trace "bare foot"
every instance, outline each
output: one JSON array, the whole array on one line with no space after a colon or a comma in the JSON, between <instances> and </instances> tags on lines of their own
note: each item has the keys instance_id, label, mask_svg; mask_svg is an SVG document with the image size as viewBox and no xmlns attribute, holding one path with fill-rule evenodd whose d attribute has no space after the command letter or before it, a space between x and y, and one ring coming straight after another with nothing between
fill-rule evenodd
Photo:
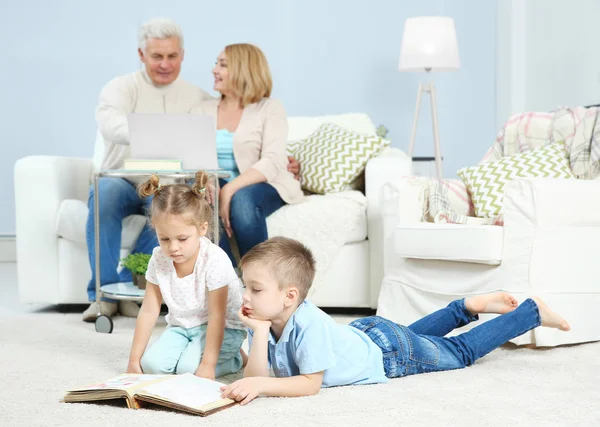
<instances>
[{"instance_id":1,"label":"bare foot","mask_svg":"<svg viewBox=\"0 0 600 427\"><path fill-rule=\"evenodd\" d=\"M505 292L496 292L488 294L472 296L465 299L465 305L468 311L474 315L482 313L491 313L502 314L510 312L516 309L518 305L518 301L511 295Z\"/></svg>"},{"instance_id":2,"label":"bare foot","mask_svg":"<svg viewBox=\"0 0 600 427\"><path fill-rule=\"evenodd\" d=\"M560 316L554 312L538 297L532 297L531 299L537 304L540 315L541 321L541 326L556 328L563 331L569 331L571 328L567 321Z\"/></svg>"},{"instance_id":3,"label":"bare foot","mask_svg":"<svg viewBox=\"0 0 600 427\"><path fill-rule=\"evenodd\" d=\"M243 363L242 367L246 367L246 366L248 362L248 357L246 353L243 349L240 349L240 351Z\"/></svg>"}]
</instances>

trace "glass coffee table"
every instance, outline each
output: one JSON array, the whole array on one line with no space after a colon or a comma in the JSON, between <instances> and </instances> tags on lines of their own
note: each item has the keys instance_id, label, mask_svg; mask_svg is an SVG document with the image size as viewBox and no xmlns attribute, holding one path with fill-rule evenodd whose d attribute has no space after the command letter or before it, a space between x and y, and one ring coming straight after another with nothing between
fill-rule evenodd
<instances>
[{"instance_id":1,"label":"glass coffee table","mask_svg":"<svg viewBox=\"0 0 600 427\"><path fill-rule=\"evenodd\" d=\"M134 286L132 282L122 282L101 286L100 267L100 243L99 239L100 231L99 198L98 183L100 178L115 178L146 179L155 174L161 179L166 179L171 183L184 183L194 178L197 171L193 170L165 171L140 171L118 170L105 170L94 174L94 222L95 266L96 300L97 306L99 311L95 323L96 332L107 333L112 333L114 325L112 319L100 313L100 301L102 296L117 300L127 300L139 302L143 300L145 291ZM219 187L219 178L228 178L231 174L221 171L209 171L205 171L210 177L215 190L213 197L213 223L214 227L213 236L213 242L219 242L219 207L218 203Z\"/></svg>"},{"instance_id":2,"label":"glass coffee table","mask_svg":"<svg viewBox=\"0 0 600 427\"><path fill-rule=\"evenodd\" d=\"M145 294L145 290L139 288L134 285L133 282L121 282L105 285L100 287L100 292L107 298L118 300L127 300L137 302L142 302ZM96 318L95 327L97 332L112 333L114 326L112 319L108 316L100 315Z\"/></svg>"},{"instance_id":3,"label":"glass coffee table","mask_svg":"<svg viewBox=\"0 0 600 427\"><path fill-rule=\"evenodd\" d=\"M108 298L122 300L128 300L138 302L142 302L145 294L145 290L139 288L132 283L134 282L122 282L101 286L100 289L103 295Z\"/></svg>"}]
</instances>

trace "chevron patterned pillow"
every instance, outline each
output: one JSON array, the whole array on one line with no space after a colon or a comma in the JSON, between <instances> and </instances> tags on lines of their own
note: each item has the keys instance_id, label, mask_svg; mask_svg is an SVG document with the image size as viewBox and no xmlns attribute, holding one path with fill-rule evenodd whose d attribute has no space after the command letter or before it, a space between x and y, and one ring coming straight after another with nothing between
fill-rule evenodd
<instances>
[{"instance_id":1,"label":"chevron patterned pillow","mask_svg":"<svg viewBox=\"0 0 600 427\"><path fill-rule=\"evenodd\" d=\"M571 171L565 147L563 142L556 142L531 151L520 153L510 157L506 157L498 161L486 163L471 167L462 168L457 173L464 182L468 189L475 208L476 217L495 217L503 212L504 186L517 178L535 178L539 177L556 178L575 178Z\"/></svg>"},{"instance_id":2,"label":"chevron patterned pillow","mask_svg":"<svg viewBox=\"0 0 600 427\"><path fill-rule=\"evenodd\" d=\"M374 135L366 135L345 129L332 123L324 123L314 132L304 140L298 143L294 151L294 155L301 164L302 186L305 190L319 194L333 193L342 191L364 171L368 160L390 144L390 141Z\"/></svg>"}]
</instances>

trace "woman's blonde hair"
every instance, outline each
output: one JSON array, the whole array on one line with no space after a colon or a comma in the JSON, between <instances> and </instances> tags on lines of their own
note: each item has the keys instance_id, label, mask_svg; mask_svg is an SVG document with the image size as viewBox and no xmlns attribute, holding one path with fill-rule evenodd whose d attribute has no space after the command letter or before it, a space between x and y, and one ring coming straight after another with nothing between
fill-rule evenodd
<instances>
[{"instance_id":1,"label":"woman's blonde hair","mask_svg":"<svg viewBox=\"0 0 600 427\"><path fill-rule=\"evenodd\" d=\"M206 197L209 175L203 171L196 172L194 183L190 186L184 184L160 185L159 178L157 175L153 175L145 182L138 186L138 194L142 197L154 196L151 204L150 215L150 220L161 214L180 215L184 217L190 224L200 228L204 223L208 223L207 234L210 238L212 227L213 211Z\"/></svg>"},{"instance_id":2,"label":"woman's blonde hair","mask_svg":"<svg viewBox=\"0 0 600 427\"><path fill-rule=\"evenodd\" d=\"M229 74L229 84L234 95L240 98L242 107L259 101L263 98L269 97L272 90L272 78L267 60L263 52L257 47L251 44L240 43L226 46L224 50L226 57Z\"/></svg>"}]
</instances>

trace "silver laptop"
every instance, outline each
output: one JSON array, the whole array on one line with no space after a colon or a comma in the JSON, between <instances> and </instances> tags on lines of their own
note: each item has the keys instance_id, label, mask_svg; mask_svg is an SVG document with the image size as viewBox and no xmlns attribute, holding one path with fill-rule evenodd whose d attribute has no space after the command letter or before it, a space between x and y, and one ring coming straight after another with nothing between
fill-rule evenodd
<instances>
[{"instance_id":1,"label":"silver laptop","mask_svg":"<svg viewBox=\"0 0 600 427\"><path fill-rule=\"evenodd\" d=\"M214 116L198 115L200 114L130 113L128 117L131 155L131 159L173 159L182 160L184 169L203 170L219 170L216 145L216 124Z\"/></svg>"}]
</instances>

